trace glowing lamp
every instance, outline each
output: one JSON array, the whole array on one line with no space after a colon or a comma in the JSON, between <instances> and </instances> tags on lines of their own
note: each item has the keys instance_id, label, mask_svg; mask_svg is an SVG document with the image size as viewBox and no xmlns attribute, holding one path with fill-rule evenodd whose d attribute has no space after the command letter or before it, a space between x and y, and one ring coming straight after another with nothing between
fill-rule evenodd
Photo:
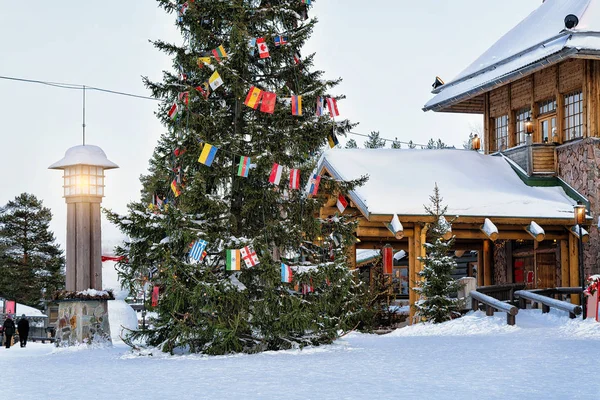
<instances>
[{"instance_id":1,"label":"glowing lamp","mask_svg":"<svg viewBox=\"0 0 600 400\"><path fill-rule=\"evenodd\" d=\"M472 139L472 149L476 151L479 151L481 146L481 141L477 134L476 133Z\"/></svg>"},{"instance_id":2,"label":"glowing lamp","mask_svg":"<svg viewBox=\"0 0 600 400\"><path fill-rule=\"evenodd\" d=\"M534 127L532 121L531 122L531 117L527 117L525 124L525 133L529 135L531 135L534 131Z\"/></svg>"},{"instance_id":3,"label":"glowing lamp","mask_svg":"<svg viewBox=\"0 0 600 400\"><path fill-rule=\"evenodd\" d=\"M575 223L578 225L582 225L585 223L586 219L586 206L580 203L578 203L578 204L574 206L574 211Z\"/></svg>"}]
</instances>

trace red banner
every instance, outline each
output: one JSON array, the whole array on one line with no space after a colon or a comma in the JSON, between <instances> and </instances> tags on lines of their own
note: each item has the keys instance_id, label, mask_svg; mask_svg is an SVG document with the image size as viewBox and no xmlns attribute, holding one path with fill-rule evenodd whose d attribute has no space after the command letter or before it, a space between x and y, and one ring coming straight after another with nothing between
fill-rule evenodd
<instances>
[{"instance_id":1,"label":"red banner","mask_svg":"<svg viewBox=\"0 0 600 400\"><path fill-rule=\"evenodd\" d=\"M16 303L15 301L7 300L5 302L5 314L15 314L16 312Z\"/></svg>"},{"instance_id":2,"label":"red banner","mask_svg":"<svg viewBox=\"0 0 600 400\"><path fill-rule=\"evenodd\" d=\"M118 262L124 259L126 257L122 256L101 256L102 262L109 261L114 261Z\"/></svg>"},{"instance_id":3,"label":"red banner","mask_svg":"<svg viewBox=\"0 0 600 400\"><path fill-rule=\"evenodd\" d=\"M159 286L154 286L153 288L152 295L151 300L152 298L152 307L156 307L158 306L159 294Z\"/></svg>"},{"instance_id":4,"label":"red banner","mask_svg":"<svg viewBox=\"0 0 600 400\"><path fill-rule=\"evenodd\" d=\"M391 246L387 245L385 246L384 246L382 250L383 262L383 273L389 275L393 274L393 249Z\"/></svg>"}]
</instances>

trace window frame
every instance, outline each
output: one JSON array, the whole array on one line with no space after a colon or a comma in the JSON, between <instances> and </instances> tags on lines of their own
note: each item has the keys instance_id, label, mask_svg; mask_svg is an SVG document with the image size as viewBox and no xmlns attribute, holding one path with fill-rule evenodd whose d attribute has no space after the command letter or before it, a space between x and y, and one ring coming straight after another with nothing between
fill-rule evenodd
<instances>
[{"instance_id":1,"label":"window frame","mask_svg":"<svg viewBox=\"0 0 600 400\"><path fill-rule=\"evenodd\" d=\"M508 137L509 117L508 113L500 116L493 118L494 128L494 152L500 152L504 149L505 151L508 147ZM504 142L504 147L499 143L502 141Z\"/></svg>"},{"instance_id":2,"label":"window frame","mask_svg":"<svg viewBox=\"0 0 600 400\"><path fill-rule=\"evenodd\" d=\"M583 100L583 89L576 89L578 90L571 91L563 95L563 106L562 127L562 131L561 133L564 141L569 141L581 138L583 137L583 125L584 121L583 108L584 105Z\"/></svg>"}]
</instances>

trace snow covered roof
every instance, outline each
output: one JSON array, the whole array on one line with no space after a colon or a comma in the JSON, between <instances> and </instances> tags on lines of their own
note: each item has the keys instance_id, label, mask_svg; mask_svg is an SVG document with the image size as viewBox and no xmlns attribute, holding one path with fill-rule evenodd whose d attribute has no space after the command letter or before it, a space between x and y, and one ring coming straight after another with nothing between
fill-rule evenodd
<instances>
[{"instance_id":1,"label":"snow covered roof","mask_svg":"<svg viewBox=\"0 0 600 400\"><path fill-rule=\"evenodd\" d=\"M16 316L19 317L23 314L24 314L28 317L47 317L43 312L35 308L20 303L16 303Z\"/></svg>"},{"instance_id":2,"label":"snow covered roof","mask_svg":"<svg viewBox=\"0 0 600 400\"><path fill-rule=\"evenodd\" d=\"M105 169L110 169L119 168L118 165L107 159L107 157L103 150L99 147L94 145L79 145L68 149L65 153L65 155L62 159L47 167L50 169L63 169L70 166L81 165L89 165L102 167Z\"/></svg>"},{"instance_id":3,"label":"snow covered roof","mask_svg":"<svg viewBox=\"0 0 600 400\"><path fill-rule=\"evenodd\" d=\"M357 250L356 251L356 262L357 264L361 264L378 258L382 256L380 250L359 249Z\"/></svg>"},{"instance_id":4,"label":"snow covered roof","mask_svg":"<svg viewBox=\"0 0 600 400\"><path fill-rule=\"evenodd\" d=\"M369 180L349 194L350 198L367 218L373 215L426 215L423 205L428 204L436 182L450 216L546 218L572 218L575 201L568 196L561 187L531 187L526 185L503 158L481 154L475 151L450 149L437 150L371 149L334 149L324 152L318 167L321 174L326 168L335 179L349 181L368 174Z\"/></svg>"},{"instance_id":5,"label":"snow covered roof","mask_svg":"<svg viewBox=\"0 0 600 400\"><path fill-rule=\"evenodd\" d=\"M515 27L501 38L488 50L450 82L434 90L435 96L424 106L423 110L441 110L454 104L474 97L489 90L498 84L505 83L552 63L577 55L582 56L600 53L600 0L547 0ZM579 17L579 24L572 29L566 29L564 19L569 13Z\"/></svg>"}]
</instances>

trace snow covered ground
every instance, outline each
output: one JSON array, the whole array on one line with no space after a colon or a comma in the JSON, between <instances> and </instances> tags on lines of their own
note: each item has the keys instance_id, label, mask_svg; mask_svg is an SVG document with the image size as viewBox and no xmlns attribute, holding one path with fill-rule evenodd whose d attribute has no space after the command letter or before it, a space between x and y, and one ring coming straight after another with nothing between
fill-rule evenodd
<instances>
[{"instance_id":1,"label":"snow covered ground","mask_svg":"<svg viewBox=\"0 0 600 400\"><path fill-rule=\"evenodd\" d=\"M153 399L360 399L436 398L443 399L503 399L511 397L533 399L558 399L597 398L600 388L598 353L600 349L600 324L594 321L569 320L567 316L557 312L543 316L538 309L519 312L516 327L505 326L505 313L488 318L482 313L472 313L461 319L434 326L422 325L405 328L384 336L351 334L337 341L334 345L295 351L274 352L252 355L209 357L195 355L171 356L156 352L152 355L140 356L121 344L110 348L83 348L55 349L52 345L31 343L25 348L0 349L0 369L3 383L2 398L25 399L84 398Z\"/></svg>"}]
</instances>

